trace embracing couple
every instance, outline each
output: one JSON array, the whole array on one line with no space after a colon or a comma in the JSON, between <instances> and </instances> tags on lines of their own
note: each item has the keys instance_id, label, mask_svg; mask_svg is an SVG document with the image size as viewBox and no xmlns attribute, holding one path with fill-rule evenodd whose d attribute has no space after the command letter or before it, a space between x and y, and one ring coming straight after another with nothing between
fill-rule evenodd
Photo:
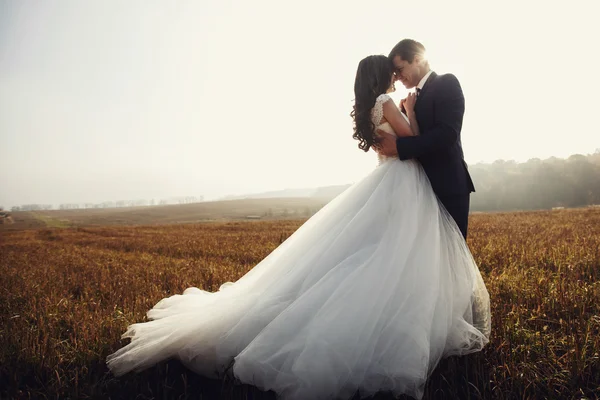
<instances>
[{"instance_id":1,"label":"embracing couple","mask_svg":"<svg viewBox=\"0 0 600 400\"><path fill-rule=\"evenodd\" d=\"M148 313L149 321L129 326L123 337L132 341L108 357L107 365L115 375L142 370L168 358L176 358L196 372L212 378L231 373L238 381L276 392L283 399L325 399L366 397L382 391L422 398L428 376L443 357L480 351L488 341L491 327L489 295L466 243L469 194L474 189L463 159L460 136L465 103L458 80L452 75L437 75L429 69L424 47L414 40L402 40L388 56L369 56L360 62L355 80L354 135L363 151L376 147L380 166L320 210L268 256L237 281L224 283L214 294L192 286L181 294L162 299ZM397 81L417 90L396 106L388 95Z\"/></svg>"}]
</instances>

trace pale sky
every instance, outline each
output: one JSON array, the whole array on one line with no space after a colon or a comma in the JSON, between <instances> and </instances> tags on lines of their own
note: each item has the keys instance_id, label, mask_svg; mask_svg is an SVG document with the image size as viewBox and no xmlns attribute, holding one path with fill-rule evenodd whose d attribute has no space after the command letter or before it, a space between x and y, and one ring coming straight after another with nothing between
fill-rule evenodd
<instances>
[{"instance_id":1,"label":"pale sky","mask_svg":"<svg viewBox=\"0 0 600 400\"><path fill-rule=\"evenodd\" d=\"M351 110L354 78L359 60L371 54L387 54L397 41L409 37L426 45L431 66L438 73L453 72L461 82L467 103L462 138L468 164L505 159L518 160L592 153L600 146L599 112L600 76L598 1L459 1L261 1L175 1L157 0L38 1L0 0L0 206L36 203L93 202L203 195L208 199L227 195L355 182L376 167L376 154L361 152L352 138ZM407 93L402 86L394 95L397 101Z\"/></svg>"}]
</instances>

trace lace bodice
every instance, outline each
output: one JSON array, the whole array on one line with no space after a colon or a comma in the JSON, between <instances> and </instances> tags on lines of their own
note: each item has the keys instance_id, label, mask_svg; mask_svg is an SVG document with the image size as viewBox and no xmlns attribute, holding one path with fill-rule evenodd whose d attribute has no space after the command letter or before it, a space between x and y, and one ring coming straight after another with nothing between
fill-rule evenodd
<instances>
[{"instance_id":1,"label":"lace bodice","mask_svg":"<svg viewBox=\"0 0 600 400\"><path fill-rule=\"evenodd\" d=\"M390 96L386 94L380 94L377 98L374 106L371 111L371 119L374 125L377 127L381 124L381 120L382 120L384 116L383 109L383 104L388 101L392 100Z\"/></svg>"},{"instance_id":2,"label":"lace bodice","mask_svg":"<svg viewBox=\"0 0 600 400\"><path fill-rule=\"evenodd\" d=\"M383 104L389 101L393 101L389 95L385 94L379 95L371 112L371 120L374 125L376 130L379 129L394 136L396 135L391 126L388 122L382 122L384 116L383 111ZM384 162L390 159L394 159L397 157L386 157L378 154L378 164L380 165Z\"/></svg>"}]
</instances>

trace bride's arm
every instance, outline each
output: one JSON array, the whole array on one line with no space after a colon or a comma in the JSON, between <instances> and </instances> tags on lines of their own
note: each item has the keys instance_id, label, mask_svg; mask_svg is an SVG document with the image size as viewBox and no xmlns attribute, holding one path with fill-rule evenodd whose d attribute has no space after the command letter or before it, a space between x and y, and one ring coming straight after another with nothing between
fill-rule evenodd
<instances>
[{"instance_id":1,"label":"bride's arm","mask_svg":"<svg viewBox=\"0 0 600 400\"><path fill-rule=\"evenodd\" d=\"M419 127L414 109L416 101L416 95L413 93L409 93L407 97L403 102L404 109L406 110L406 114L409 120L411 129L415 137L420 134Z\"/></svg>"},{"instance_id":2,"label":"bride's arm","mask_svg":"<svg viewBox=\"0 0 600 400\"><path fill-rule=\"evenodd\" d=\"M414 136L418 136L420 134L419 130L419 126L414 111L411 113L407 113L408 115L407 114L410 123L410 127L412 132Z\"/></svg>"},{"instance_id":3,"label":"bride's arm","mask_svg":"<svg viewBox=\"0 0 600 400\"><path fill-rule=\"evenodd\" d=\"M394 103L394 102L390 100L383 103L383 112L385 120L390 123L391 126L398 137L414 136L419 134L418 125L416 122L416 117L414 117L414 111L410 112L406 112L409 113L410 126L406 119L401 113L398 107ZM412 126L413 122L411 119L410 114L412 114L416 126Z\"/></svg>"}]
</instances>

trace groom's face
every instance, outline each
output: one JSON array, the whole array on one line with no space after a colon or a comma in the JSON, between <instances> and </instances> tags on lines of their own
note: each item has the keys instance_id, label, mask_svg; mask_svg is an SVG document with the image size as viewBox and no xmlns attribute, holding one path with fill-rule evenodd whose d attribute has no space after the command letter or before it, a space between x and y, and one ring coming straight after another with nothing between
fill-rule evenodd
<instances>
[{"instance_id":1,"label":"groom's face","mask_svg":"<svg viewBox=\"0 0 600 400\"><path fill-rule=\"evenodd\" d=\"M407 89L410 89L417 86L419 82L424 75L420 56L415 56L412 63L402 59L400 56L396 55L392 60L394 65L395 72L395 76L396 80L401 82Z\"/></svg>"}]
</instances>

